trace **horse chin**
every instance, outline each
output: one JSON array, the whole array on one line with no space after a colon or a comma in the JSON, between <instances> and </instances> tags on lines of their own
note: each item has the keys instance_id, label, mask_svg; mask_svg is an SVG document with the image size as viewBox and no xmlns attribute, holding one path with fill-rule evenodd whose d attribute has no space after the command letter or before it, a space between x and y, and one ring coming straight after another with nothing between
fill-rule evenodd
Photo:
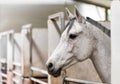
<instances>
[{"instance_id":1,"label":"horse chin","mask_svg":"<svg viewBox=\"0 0 120 84\"><path fill-rule=\"evenodd\" d=\"M48 73L50 74L54 77L59 77L61 74L62 69L61 68L57 70L54 70L51 72Z\"/></svg>"}]
</instances>

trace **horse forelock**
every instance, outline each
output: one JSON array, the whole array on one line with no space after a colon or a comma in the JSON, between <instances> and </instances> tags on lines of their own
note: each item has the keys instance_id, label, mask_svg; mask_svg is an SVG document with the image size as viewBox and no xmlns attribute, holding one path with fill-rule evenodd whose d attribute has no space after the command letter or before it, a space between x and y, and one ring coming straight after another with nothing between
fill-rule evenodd
<instances>
[{"instance_id":1,"label":"horse forelock","mask_svg":"<svg viewBox=\"0 0 120 84\"><path fill-rule=\"evenodd\" d=\"M75 20L76 20L76 17L74 17L70 19L69 20L67 24L66 23L65 30L68 26L67 32L68 34L71 29L73 25Z\"/></svg>"}]
</instances>

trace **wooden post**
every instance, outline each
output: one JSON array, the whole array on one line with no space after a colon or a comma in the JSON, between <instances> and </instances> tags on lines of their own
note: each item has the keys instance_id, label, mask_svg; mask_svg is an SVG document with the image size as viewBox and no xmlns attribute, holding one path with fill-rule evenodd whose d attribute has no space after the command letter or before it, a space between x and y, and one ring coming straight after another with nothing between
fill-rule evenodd
<instances>
[{"instance_id":1,"label":"wooden post","mask_svg":"<svg viewBox=\"0 0 120 84\"><path fill-rule=\"evenodd\" d=\"M22 61L21 59L22 63L22 75L25 77L30 77L30 59L31 55L30 57L31 53L31 49L30 51L31 47L31 29L32 25L30 24L26 25L25 24L22 28L22 32L21 30L22 36L22 51L21 49L22 55L21 53L22 57Z\"/></svg>"}]
</instances>

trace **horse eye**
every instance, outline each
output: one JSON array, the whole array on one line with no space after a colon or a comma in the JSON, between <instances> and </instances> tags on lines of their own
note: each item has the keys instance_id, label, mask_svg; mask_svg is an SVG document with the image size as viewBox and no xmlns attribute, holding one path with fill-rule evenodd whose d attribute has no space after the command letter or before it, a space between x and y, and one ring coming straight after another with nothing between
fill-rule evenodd
<instances>
[{"instance_id":1,"label":"horse eye","mask_svg":"<svg viewBox=\"0 0 120 84\"><path fill-rule=\"evenodd\" d=\"M70 39L74 39L78 36L74 34L70 34L69 37Z\"/></svg>"}]
</instances>

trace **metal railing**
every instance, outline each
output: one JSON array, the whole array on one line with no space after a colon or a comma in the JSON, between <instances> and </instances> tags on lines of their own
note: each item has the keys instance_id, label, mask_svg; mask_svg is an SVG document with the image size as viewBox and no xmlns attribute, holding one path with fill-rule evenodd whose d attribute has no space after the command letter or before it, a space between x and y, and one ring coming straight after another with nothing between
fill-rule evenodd
<instances>
[{"instance_id":1,"label":"metal railing","mask_svg":"<svg viewBox=\"0 0 120 84\"><path fill-rule=\"evenodd\" d=\"M7 57L11 57L11 54L8 54L8 50L9 52L8 47L10 48L9 44L12 43L9 41L13 40L11 38L13 34L14 31L12 29L11 31L7 31L7 32L0 33L0 73L1 77L0 75L1 79L1 82L0 80L1 84L7 84L7 79L8 79L7 75L9 70L9 68L11 65L10 61L8 61L9 58Z\"/></svg>"},{"instance_id":2,"label":"metal railing","mask_svg":"<svg viewBox=\"0 0 120 84\"><path fill-rule=\"evenodd\" d=\"M62 84L68 84L72 83L79 84L108 84L106 83L102 83L90 81L78 79L66 76L66 71L64 71L62 75Z\"/></svg>"},{"instance_id":3,"label":"metal railing","mask_svg":"<svg viewBox=\"0 0 120 84\"><path fill-rule=\"evenodd\" d=\"M108 84L106 83L101 83L89 81L77 79L69 77L65 77L63 80L63 84L75 83L78 84Z\"/></svg>"},{"instance_id":4,"label":"metal railing","mask_svg":"<svg viewBox=\"0 0 120 84\"><path fill-rule=\"evenodd\" d=\"M39 68L31 67L31 71L34 71L42 73L46 75L48 75L47 71L44 70ZM33 77L30 78L30 79L35 82L39 83L40 84L49 84L37 78ZM48 77L45 77L45 79L48 79Z\"/></svg>"}]
</instances>

